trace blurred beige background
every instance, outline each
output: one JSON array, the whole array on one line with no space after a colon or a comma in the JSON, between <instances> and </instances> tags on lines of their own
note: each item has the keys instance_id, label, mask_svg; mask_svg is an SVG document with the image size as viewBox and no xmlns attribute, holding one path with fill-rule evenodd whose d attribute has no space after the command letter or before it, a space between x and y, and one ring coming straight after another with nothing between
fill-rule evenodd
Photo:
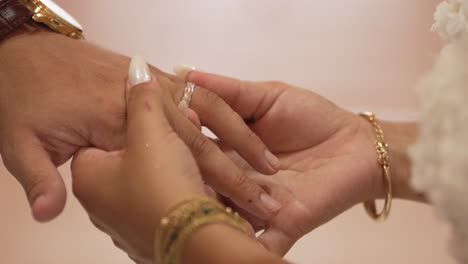
<instances>
[{"instance_id":1,"label":"blurred beige background","mask_svg":"<svg viewBox=\"0 0 468 264\"><path fill-rule=\"evenodd\" d=\"M417 117L417 101L413 89L419 77L428 70L439 48L436 36L429 31L436 0L334 0L321 1L305 0L184 0L89 0L73 1L59 0L61 4L80 20L86 30L87 40L128 55L141 54L150 62L168 71L176 64L185 63L206 70L254 80L276 79L314 90L353 110L371 110L390 119L411 119ZM405 202L396 202L392 216L386 224L375 224L368 219L360 205L302 239L287 257L296 263L376 263L382 264L405 263L453 263L447 249L448 230L429 207ZM56 220L47 224L38 224L31 220L27 203L21 188L2 166L0 181L0 263L25 264L72 264L93 263L110 264L131 263L124 254L115 249L108 238L94 229L76 200L70 194L65 212ZM68 165L60 169L70 187L70 179Z\"/></svg>"}]
</instances>

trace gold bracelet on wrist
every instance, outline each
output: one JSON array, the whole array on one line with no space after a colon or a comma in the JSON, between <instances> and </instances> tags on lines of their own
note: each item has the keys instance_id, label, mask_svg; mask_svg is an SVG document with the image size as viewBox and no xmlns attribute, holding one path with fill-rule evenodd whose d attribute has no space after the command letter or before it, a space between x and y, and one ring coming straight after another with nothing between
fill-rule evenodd
<instances>
[{"instance_id":1,"label":"gold bracelet on wrist","mask_svg":"<svg viewBox=\"0 0 468 264\"><path fill-rule=\"evenodd\" d=\"M184 247L188 239L198 230L202 227L210 224L221 223L230 226L239 231L246 233L244 220L236 213L234 213L232 209L224 207L221 203L209 198L196 198L191 200L185 201L177 205L169 212L167 216L162 218L156 233L155 244L156 264L180 264Z\"/></svg>"},{"instance_id":2,"label":"gold bracelet on wrist","mask_svg":"<svg viewBox=\"0 0 468 264\"><path fill-rule=\"evenodd\" d=\"M376 204L374 200L364 202L364 206L369 216L376 221L379 222L386 220L388 217L391 209L392 201L392 183L390 171L389 166L389 156L388 145L385 141L383 130L377 122L375 114L368 112L360 113L360 115L368 120L372 125L376 134L375 146L377 151L379 164L382 166L382 171L387 189L383 210L379 213L377 213Z\"/></svg>"}]
</instances>

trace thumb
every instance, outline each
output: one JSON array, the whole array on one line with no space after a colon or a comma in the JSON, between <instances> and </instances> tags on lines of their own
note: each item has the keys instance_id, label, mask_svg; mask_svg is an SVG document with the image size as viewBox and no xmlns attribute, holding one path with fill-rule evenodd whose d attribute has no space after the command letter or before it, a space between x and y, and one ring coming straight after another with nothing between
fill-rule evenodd
<instances>
[{"instance_id":1,"label":"thumb","mask_svg":"<svg viewBox=\"0 0 468 264\"><path fill-rule=\"evenodd\" d=\"M96 196L102 195L109 188L113 188L115 184L111 184L119 174L120 170L119 162L123 151L108 152L95 148L83 148L74 155L71 165L73 193L83 205L87 208L90 206L96 206L101 202L100 199L96 199Z\"/></svg>"},{"instance_id":2,"label":"thumb","mask_svg":"<svg viewBox=\"0 0 468 264\"><path fill-rule=\"evenodd\" d=\"M161 145L167 142L168 138L177 139L177 144L183 144L178 137L172 137L175 133L166 117L163 99L164 96L168 96L156 78L149 73L149 68L145 61L140 57L134 57L130 63L129 72L126 94L127 108L127 148L132 153L138 154L142 159L142 163L146 160L152 162L157 152L161 150ZM176 143L172 141L169 143Z\"/></svg>"},{"instance_id":3,"label":"thumb","mask_svg":"<svg viewBox=\"0 0 468 264\"><path fill-rule=\"evenodd\" d=\"M42 146L38 139L35 136L21 137L21 143L15 144L15 142L11 143L4 149L2 157L6 167L17 179L24 189L28 198L31 208L33 217L38 221L45 222L53 219L61 213L65 205L66 199L66 189L60 174L51 159L48 153Z\"/></svg>"}]
</instances>

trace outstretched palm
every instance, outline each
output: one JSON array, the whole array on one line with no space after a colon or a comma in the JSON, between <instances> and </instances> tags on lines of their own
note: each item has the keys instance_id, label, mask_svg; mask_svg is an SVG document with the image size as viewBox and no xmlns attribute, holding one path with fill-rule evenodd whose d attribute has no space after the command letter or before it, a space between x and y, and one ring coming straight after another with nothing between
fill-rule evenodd
<instances>
[{"instance_id":1,"label":"outstretched palm","mask_svg":"<svg viewBox=\"0 0 468 264\"><path fill-rule=\"evenodd\" d=\"M238 157L232 154L240 167L284 205L280 213L265 225L266 230L259 239L269 249L279 254L284 254L302 236L346 210L355 204L378 196L382 184L376 174L379 170L372 138L372 129L364 119L341 109L322 97L309 91L291 87L281 83L261 83L243 82L193 71L187 78L192 81L213 91L219 95L248 121L251 128L281 160L281 170L273 176L267 177L254 170ZM262 226L261 222L249 216L253 225Z\"/></svg>"}]
</instances>

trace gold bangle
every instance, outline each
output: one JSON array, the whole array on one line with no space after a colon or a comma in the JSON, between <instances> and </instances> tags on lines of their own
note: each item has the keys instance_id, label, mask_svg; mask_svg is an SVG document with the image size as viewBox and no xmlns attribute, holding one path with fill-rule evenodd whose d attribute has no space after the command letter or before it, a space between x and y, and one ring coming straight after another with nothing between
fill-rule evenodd
<instances>
[{"instance_id":1,"label":"gold bangle","mask_svg":"<svg viewBox=\"0 0 468 264\"><path fill-rule=\"evenodd\" d=\"M376 204L374 200L366 201L364 202L364 206L368 215L377 222L381 222L387 219L389 215L391 209L392 201L392 183L390 171L389 166L389 156L388 145L385 141L384 134L382 129L379 125L376 120L376 115L372 113L368 112L360 113L360 115L368 120L372 125L376 134L375 146L377 151L379 164L382 166L382 170L386 186L387 186L387 193L385 197L384 208L380 213L377 213Z\"/></svg>"},{"instance_id":2,"label":"gold bangle","mask_svg":"<svg viewBox=\"0 0 468 264\"><path fill-rule=\"evenodd\" d=\"M155 254L156 263L161 264L180 264L184 247L188 239L198 230L202 227L210 224L221 223L230 226L239 231L246 233L244 220L236 213L234 213L232 209L224 207L221 203L209 198L196 198L191 200L185 201L177 205L169 212L167 217L163 217L160 222L158 230L156 231L155 246Z\"/></svg>"}]
</instances>

